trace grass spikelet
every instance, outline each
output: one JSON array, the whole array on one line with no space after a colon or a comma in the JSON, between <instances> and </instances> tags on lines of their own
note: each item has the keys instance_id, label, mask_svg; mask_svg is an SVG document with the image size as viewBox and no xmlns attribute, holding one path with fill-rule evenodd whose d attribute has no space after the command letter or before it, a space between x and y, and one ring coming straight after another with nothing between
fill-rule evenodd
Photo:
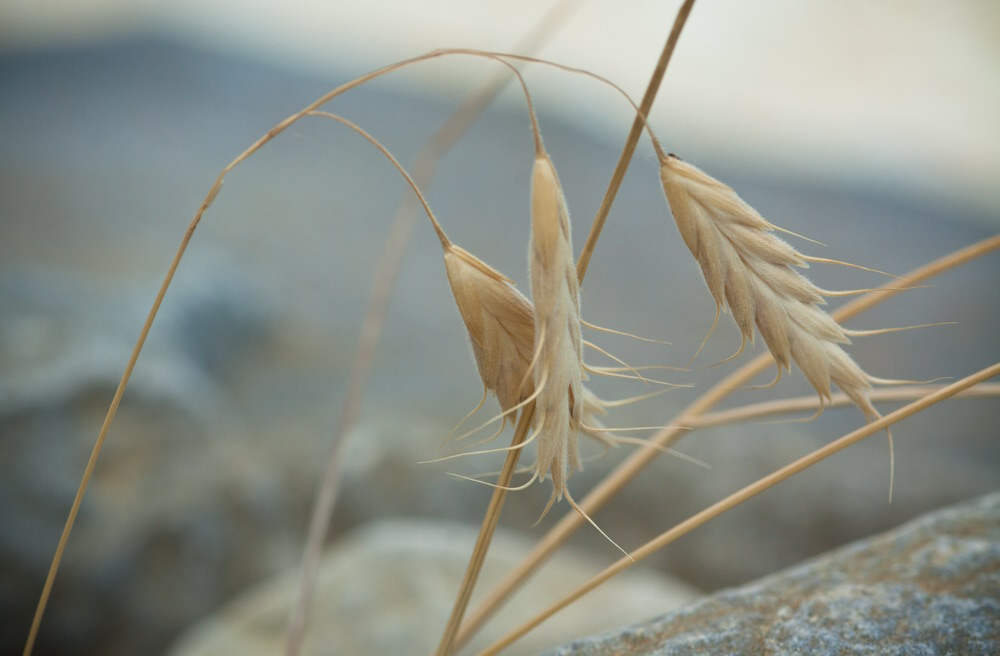
<instances>
[{"instance_id":1,"label":"grass spikelet","mask_svg":"<svg viewBox=\"0 0 1000 656\"><path fill-rule=\"evenodd\" d=\"M538 361L532 372L538 394L536 401L536 430L540 431L537 443L536 472L540 481L551 475L554 490L545 510L565 494L569 468L581 468L577 442L583 410L583 363L579 293L572 248L569 219L565 201L554 166L538 142L533 170L531 197L531 242L529 250L529 267L535 312L534 323L537 342Z\"/></svg>"},{"instance_id":2,"label":"grass spikelet","mask_svg":"<svg viewBox=\"0 0 1000 656\"><path fill-rule=\"evenodd\" d=\"M808 267L807 258L774 234L778 229L747 204L729 187L672 154L661 158L661 182L681 236L696 259L718 308L729 308L742 337L740 352L747 342L753 343L755 324L777 364L779 376L794 361L823 400L829 401L832 394L831 383L839 386L870 420L879 415L870 400L873 379L860 368L840 345L850 343L847 331L820 308L825 302L824 293L792 267Z\"/></svg>"},{"instance_id":3,"label":"grass spikelet","mask_svg":"<svg viewBox=\"0 0 1000 656\"><path fill-rule=\"evenodd\" d=\"M504 413L513 410L534 392L534 383L528 372L533 352L534 322L531 302L518 290L512 281L464 249L449 243L445 247L445 268L455 301L466 327L479 373L486 388L496 396Z\"/></svg>"}]
</instances>

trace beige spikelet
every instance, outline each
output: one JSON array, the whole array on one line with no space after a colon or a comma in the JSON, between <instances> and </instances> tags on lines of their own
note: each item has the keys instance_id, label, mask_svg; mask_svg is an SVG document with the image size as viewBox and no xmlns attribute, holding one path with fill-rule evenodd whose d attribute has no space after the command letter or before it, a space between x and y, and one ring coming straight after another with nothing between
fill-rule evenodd
<instances>
[{"instance_id":1,"label":"beige spikelet","mask_svg":"<svg viewBox=\"0 0 1000 656\"><path fill-rule=\"evenodd\" d=\"M554 490L547 508L565 494L569 468L580 469L577 441L582 415L583 393L582 389L583 371L579 294L572 248L569 219L565 201L554 167L543 150L536 154L532 177L531 207L532 233L529 254L529 266L534 307L535 345L537 361L532 373L537 393L535 423L537 442L536 474L541 481L551 474Z\"/></svg>"},{"instance_id":2,"label":"beige spikelet","mask_svg":"<svg viewBox=\"0 0 1000 656\"><path fill-rule=\"evenodd\" d=\"M666 155L661 162L661 179L664 191L681 236L698 262L718 308L728 307L742 335L741 351L748 340L753 343L755 324L778 365L778 376L794 361L823 400L830 400L831 381L843 390L869 419L878 415L869 398L872 380L839 345L851 342L845 330L817 306L824 303L823 292L793 268L808 266L806 259L791 246L773 234L778 229L747 204L729 187L673 155Z\"/></svg>"},{"instance_id":3,"label":"beige spikelet","mask_svg":"<svg viewBox=\"0 0 1000 656\"><path fill-rule=\"evenodd\" d=\"M468 332L478 370L486 388L497 396L501 409L509 411L532 394L534 387L533 379L527 374L533 350L534 326L532 306L529 300L517 289L512 281L464 249L449 243L445 249L445 264L447 276L457 305Z\"/></svg>"}]
</instances>

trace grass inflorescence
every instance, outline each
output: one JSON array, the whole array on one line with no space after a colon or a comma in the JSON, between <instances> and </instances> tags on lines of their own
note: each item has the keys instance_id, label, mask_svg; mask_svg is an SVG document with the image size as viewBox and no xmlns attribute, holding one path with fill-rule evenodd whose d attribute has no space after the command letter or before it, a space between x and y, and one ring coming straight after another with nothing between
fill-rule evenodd
<instances>
[{"instance_id":1,"label":"grass inflorescence","mask_svg":"<svg viewBox=\"0 0 1000 656\"><path fill-rule=\"evenodd\" d=\"M684 0L640 104L613 83L592 72L522 54L507 54L464 49L438 50L387 66L346 83L276 125L222 170L192 220L163 281L100 430L45 583L24 651L30 653L83 495L135 364L176 270L199 222L218 194L226 175L297 121L307 117L327 119L352 130L381 152L408 184L441 244L444 263L442 281L451 290L485 393L496 398L500 413L457 439L463 439L498 423L490 439L515 426L510 446L469 451L460 455L506 454L473 552L437 651L447 655L462 647L486 620L585 520L606 503L658 454L691 430L761 417L851 403L862 410L866 425L727 497L633 551L581 587L492 646L491 653L501 650L552 614L622 570L720 514L828 456L912 414L958 393L996 395L998 386L980 384L1000 370L995 364L946 387L884 387L907 382L873 377L846 352L852 338L891 330L851 331L842 325L847 319L942 272L1000 247L1000 237L986 240L874 289L839 291L822 290L800 272L811 263L837 263L833 259L805 256L778 235L789 231L764 218L726 184L663 149L647 118L695 0ZM621 437L629 428L606 428L604 416L620 405L656 398L656 390L629 399L603 400L586 387L590 375L637 380L667 387L683 384L656 380L583 337L583 328L592 327L582 315L580 290L590 261L643 130L648 131L658 157L664 194L678 231L700 271L716 307L713 329L723 311L730 312L742 338L730 360L737 360L759 333L768 350L722 379L647 439ZM530 217L523 223L530 281L530 298L482 255L452 243L425 197L437 157L448 149L511 78L522 90L531 129ZM637 111L632 128L579 258L574 255L569 212L553 159L546 150L528 86L518 67L530 64L550 66L612 86ZM374 79L412 65L450 56L473 57L501 63L505 72L461 108L409 171L369 131L325 108L334 98ZM564 497L572 508L466 619L466 609L508 493L548 479L553 487L542 516ZM411 221L399 219L382 262L341 422L335 434L338 446L359 412L361 393ZM337 448L319 492L303 566L299 597L290 619L288 654L298 653L305 629L312 579L335 499L342 450ZM773 385L795 365L816 391L816 397L756 404L714 413L711 408L773 363L777 370ZM641 447L577 504L569 489L570 476L584 466L578 447L581 433L603 445L632 444ZM884 416L874 406L880 400L910 400L908 406ZM857 293L860 297L830 313L824 310L828 298ZM585 347L614 360L616 366L595 366L585 362ZM520 455L533 449L534 462L518 467ZM526 482L515 486L512 481L517 473L530 473Z\"/></svg>"}]
</instances>

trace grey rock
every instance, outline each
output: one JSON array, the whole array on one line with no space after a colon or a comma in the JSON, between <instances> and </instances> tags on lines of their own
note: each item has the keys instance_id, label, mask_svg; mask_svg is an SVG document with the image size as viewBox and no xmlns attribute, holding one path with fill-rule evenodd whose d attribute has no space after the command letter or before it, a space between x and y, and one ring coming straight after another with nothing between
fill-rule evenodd
<instances>
[{"instance_id":1,"label":"grey rock","mask_svg":"<svg viewBox=\"0 0 1000 656\"><path fill-rule=\"evenodd\" d=\"M923 517L883 535L875 536L741 588L722 591L674 612L626 628L575 641L549 652L550 656L580 654L593 656L625 653L670 655L699 654L887 654L891 655L930 654L983 655L1000 653L1000 493Z\"/></svg>"},{"instance_id":2,"label":"grey rock","mask_svg":"<svg viewBox=\"0 0 1000 656\"><path fill-rule=\"evenodd\" d=\"M390 520L363 526L334 544L325 554L318 577L304 654L423 654L432 652L444 627L477 534L474 527L446 522ZM173 656L263 655L281 653L298 574L293 570L250 590L187 633L168 652ZM675 608L699 596L695 590L664 575L638 569L581 602L576 612L554 620L508 653L533 654L558 642L561 636L589 630L657 608ZM518 593L521 600L500 612L468 649L482 648L515 623L527 619L532 610L552 601L602 566L600 562L566 549ZM482 588L495 582L532 547L527 537L501 529L496 533L478 585Z\"/></svg>"},{"instance_id":3,"label":"grey rock","mask_svg":"<svg viewBox=\"0 0 1000 656\"><path fill-rule=\"evenodd\" d=\"M280 497L270 498L267 471L250 476L253 459L241 454L240 435L246 432L222 378L239 361L239 350L265 342L272 320L271 311L238 269L194 262L191 270L202 276L197 284L181 283L174 289L128 389L88 490L47 614L39 651L61 651L71 644L80 652L125 653L155 650L164 640L253 577L267 573L281 539L257 540L272 529L279 536L299 529L293 525L276 531L283 523ZM149 303L147 289L114 290L95 281L33 270L5 270L0 279L0 474L0 615L5 618L0 638L0 653L9 653L23 639L39 590L96 436Z\"/></svg>"},{"instance_id":4,"label":"grey rock","mask_svg":"<svg viewBox=\"0 0 1000 656\"><path fill-rule=\"evenodd\" d=\"M0 371L0 416L18 413L29 407L56 407L73 401L80 393L114 390L122 376L123 360L132 349L149 310L158 281L150 280L129 284L34 268L0 270ZM173 285L141 354L143 366L136 369L129 395L169 401L187 413L210 417L212 404L222 401L217 379L239 360L241 353L266 339L274 326L273 311L245 271L218 256L194 259Z\"/></svg>"},{"instance_id":5,"label":"grey rock","mask_svg":"<svg viewBox=\"0 0 1000 656\"><path fill-rule=\"evenodd\" d=\"M655 563L706 589L718 589L750 581L852 541L881 532L923 514L930 508L943 508L986 491L1000 488L1000 471L986 441L996 432L985 428L981 437L966 440L966 449L949 448L954 442L942 414L964 413L981 428L990 425L984 418L998 407L994 399L956 399L927 413L926 423L908 422L895 427L895 482L891 504L888 499L890 470L889 453L884 433L876 435L790 479L713 522L654 557ZM812 424L776 426L753 424L694 432L675 447L707 461L713 467L710 472L670 459L652 464L650 473L639 477L623 491L620 509L601 526L633 544L651 538L650 514L656 512L655 527L662 531L756 479L770 473L847 432L864 421L857 409L826 410L830 416ZM928 434L932 427L941 427L941 433ZM731 552L734 544L741 545L737 554Z\"/></svg>"}]
</instances>

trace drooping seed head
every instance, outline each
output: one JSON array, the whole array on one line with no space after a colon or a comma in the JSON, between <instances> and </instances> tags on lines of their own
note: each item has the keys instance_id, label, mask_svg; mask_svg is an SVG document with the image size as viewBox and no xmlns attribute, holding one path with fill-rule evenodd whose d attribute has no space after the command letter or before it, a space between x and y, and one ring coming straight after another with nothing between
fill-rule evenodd
<instances>
[{"instance_id":1,"label":"drooping seed head","mask_svg":"<svg viewBox=\"0 0 1000 656\"><path fill-rule=\"evenodd\" d=\"M583 376L579 294L574 262L568 213L564 197L552 162L544 152L536 156L532 177L531 207L532 233L529 256L529 267L534 305L535 346L537 361L532 372L537 393L535 427L538 432L536 470L540 480L551 474L554 488L552 499L561 498L569 475L568 466L580 468L577 440L581 422L583 398L582 383Z\"/></svg>"},{"instance_id":2,"label":"drooping seed head","mask_svg":"<svg viewBox=\"0 0 1000 656\"><path fill-rule=\"evenodd\" d=\"M843 328L817 306L825 303L823 292L793 268L807 266L806 259L791 246L773 234L777 228L746 203L729 187L673 155L667 155L661 162L661 180L667 200L681 236L699 264L708 287L718 307L730 310L745 342L754 340L755 324L780 369L788 369L794 360L820 396L828 400L831 394L831 381L839 386L869 418L878 415L869 399L871 379L839 345L851 342Z\"/></svg>"},{"instance_id":3,"label":"drooping seed head","mask_svg":"<svg viewBox=\"0 0 1000 656\"><path fill-rule=\"evenodd\" d=\"M486 388L497 396L501 408L506 412L533 393L534 386L532 378L527 374L533 351L534 325L532 306L529 300L517 289L512 281L461 247L449 244L444 257L447 276L458 308L467 329L478 370Z\"/></svg>"}]
</instances>

